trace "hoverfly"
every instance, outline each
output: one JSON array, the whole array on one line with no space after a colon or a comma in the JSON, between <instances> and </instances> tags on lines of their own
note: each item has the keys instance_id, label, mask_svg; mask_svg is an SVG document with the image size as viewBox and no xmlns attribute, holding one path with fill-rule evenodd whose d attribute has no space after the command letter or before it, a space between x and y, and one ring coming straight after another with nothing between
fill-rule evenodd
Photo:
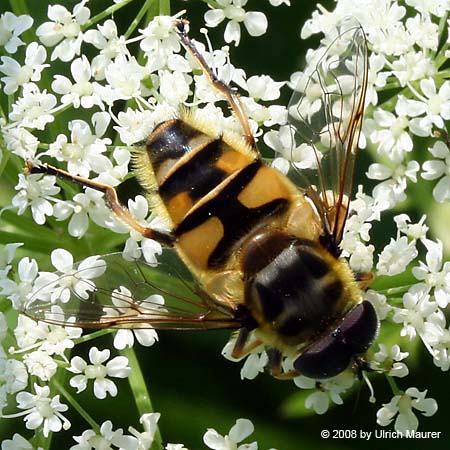
<instances>
[{"instance_id":1,"label":"hoverfly","mask_svg":"<svg viewBox=\"0 0 450 450\"><path fill-rule=\"evenodd\" d=\"M115 188L72 175L49 165L28 167L29 172L51 174L103 192L107 203L116 216L131 228L164 245L164 251L156 265L140 261L126 262L117 254L102 256L97 263L104 275L84 282L82 269L72 276L84 283L84 289L72 289L68 299L55 306L53 301L61 280L41 288L27 306L26 313L34 318L52 323L97 328L119 327L169 329L239 329L232 356L243 357L262 343L269 351L269 370L274 377L285 378L301 374L313 378L326 378L339 374L365 353L377 335L378 321L373 305L362 298L371 274L355 274L341 256L340 246L348 213L367 84L367 49L362 27L342 25L326 49L315 55L314 69L303 77L289 104L289 117L295 143L309 146L315 158L310 169L297 169L293 163L287 176L263 163L241 101L235 90L218 79L188 36L186 20L176 20L174 25L181 42L196 60L214 88L222 93L242 127L243 136L218 128L214 124L199 120L195 111L189 110L156 126L144 145L134 150L134 173L147 195L150 206L171 223L170 233L141 226L119 201ZM294 370L283 374L281 366L283 356L292 357ZM164 294L165 304L155 301L153 294Z\"/></svg>"}]
</instances>

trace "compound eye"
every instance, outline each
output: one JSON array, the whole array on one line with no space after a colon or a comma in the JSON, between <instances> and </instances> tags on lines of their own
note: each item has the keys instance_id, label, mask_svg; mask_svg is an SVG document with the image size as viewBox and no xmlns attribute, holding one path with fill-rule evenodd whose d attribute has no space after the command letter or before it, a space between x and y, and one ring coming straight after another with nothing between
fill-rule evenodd
<instances>
[{"instance_id":1,"label":"compound eye","mask_svg":"<svg viewBox=\"0 0 450 450\"><path fill-rule=\"evenodd\" d=\"M339 374L347 368L350 364L352 356L340 340L335 338L333 334L329 334L313 344L294 361L294 367L300 374L310 378L318 379L329 378Z\"/></svg>"},{"instance_id":2,"label":"compound eye","mask_svg":"<svg viewBox=\"0 0 450 450\"><path fill-rule=\"evenodd\" d=\"M295 360L294 367L300 374L311 378L315 378L319 379L332 377L339 374L348 367L355 357L365 352L376 337L378 326L378 320L374 309L371 303L364 301L351 310L343 320L339 327L313 344Z\"/></svg>"},{"instance_id":3,"label":"compound eye","mask_svg":"<svg viewBox=\"0 0 450 450\"><path fill-rule=\"evenodd\" d=\"M338 329L339 330L346 345L352 351L355 356L363 353L366 351L377 336L379 323L373 305L367 301L363 301L347 314L343 321Z\"/></svg>"}]
</instances>

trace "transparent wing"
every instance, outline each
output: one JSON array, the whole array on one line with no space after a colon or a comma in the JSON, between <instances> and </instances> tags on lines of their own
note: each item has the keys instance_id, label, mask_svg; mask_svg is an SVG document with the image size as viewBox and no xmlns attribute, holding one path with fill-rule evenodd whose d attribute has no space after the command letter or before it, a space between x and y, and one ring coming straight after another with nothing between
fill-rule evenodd
<instances>
[{"instance_id":1,"label":"transparent wing","mask_svg":"<svg viewBox=\"0 0 450 450\"><path fill-rule=\"evenodd\" d=\"M288 107L289 117L292 133L292 169L288 175L300 186L304 188L306 193L316 205L322 218L325 232L334 237L334 241L338 245L342 238L353 182L356 156L364 107L368 68L366 39L362 28L347 20L338 27L331 43L307 54L308 69L300 75ZM309 164L299 164L294 161L298 153L310 155Z\"/></svg>"},{"instance_id":2,"label":"transparent wing","mask_svg":"<svg viewBox=\"0 0 450 450\"><path fill-rule=\"evenodd\" d=\"M36 288L24 311L30 317L53 324L77 326L87 328L146 328L150 327L158 329L205 329L238 328L242 325L235 317L235 310L229 306L209 297L196 283L190 272L182 263L173 250L164 249L156 264L149 264L143 260L125 261L120 253L116 253L97 257L91 257L80 263L72 274L48 274L35 281Z\"/></svg>"}]
</instances>

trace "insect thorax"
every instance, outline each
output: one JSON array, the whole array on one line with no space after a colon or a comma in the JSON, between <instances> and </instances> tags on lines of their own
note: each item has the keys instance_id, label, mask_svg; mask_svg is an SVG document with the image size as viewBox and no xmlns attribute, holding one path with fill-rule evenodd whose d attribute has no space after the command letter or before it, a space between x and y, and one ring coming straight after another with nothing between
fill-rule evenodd
<instances>
[{"instance_id":1,"label":"insect thorax","mask_svg":"<svg viewBox=\"0 0 450 450\"><path fill-rule=\"evenodd\" d=\"M257 321L261 336L270 344L287 352L295 352L302 349L334 328L353 307L361 301L361 294L355 282L351 271L345 261L337 259L318 243L309 240L296 238L281 231L263 231L246 244L243 249L242 261L243 269L247 277L245 285L245 302L252 315Z\"/></svg>"}]
</instances>

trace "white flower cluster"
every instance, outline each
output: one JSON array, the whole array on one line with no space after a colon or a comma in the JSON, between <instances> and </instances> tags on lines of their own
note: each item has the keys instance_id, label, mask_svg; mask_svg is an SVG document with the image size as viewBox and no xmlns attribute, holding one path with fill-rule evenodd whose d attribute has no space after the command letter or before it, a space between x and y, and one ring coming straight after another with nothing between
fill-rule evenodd
<instances>
[{"instance_id":1,"label":"white flower cluster","mask_svg":"<svg viewBox=\"0 0 450 450\"><path fill-rule=\"evenodd\" d=\"M92 17L87 0L83 0L70 11L64 5L49 6L48 21L37 26L34 41L27 44L21 35L33 26L33 18L6 13L0 16L0 44L8 56L0 56L0 85L11 107L0 115L1 137L0 161L11 158L16 170L30 160L34 165L53 160L70 173L116 187L127 177L131 155L129 146L144 141L156 124L177 115L181 107L197 106L199 117L214 118L219 129L241 130L235 116L224 114L223 97L215 91L190 55L185 55L173 26L173 17L157 16L137 30L136 22L122 35L113 20L101 14ZM444 122L450 119L450 72L441 68L450 53L449 25L444 19L450 8L450 0L421 1L417 0L338 0L332 13L319 6L301 30L302 38L323 32L325 45L331 41L336 25L351 14L363 27L370 50L367 101L367 118L363 124L361 140L378 161L368 168L368 177L379 182L369 196L360 187L351 206L341 250L355 272L374 272L379 279L410 273L407 288L366 291L366 299L372 302L380 320L397 324L401 337L420 338L441 370L450 369L450 327L444 314L450 300L450 262L445 262L443 244L429 237L425 217L415 224L404 214L395 216L396 232L382 250L370 243L370 231L381 223L381 213L407 200L408 187L423 180L437 180L431 196L438 202L450 201L450 145ZM15 265L13 259L21 244L7 244L0 254L0 294L7 299L18 318L11 343L4 314L0 313L0 414L8 403L20 411L2 417L23 417L26 428L48 434L71 427L64 414L70 408L59 399L65 391L50 384L59 369L72 373L69 385L79 393L91 386L97 400L119 393L112 378L128 378L131 369L128 359L120 355L111 359L109 350L90 349L88 362L79 356L69 357L69 350L83 340L80 328L50 326L16 313L33 294L52 302L57 298L64 303L72 291L86 300L105 269L98 257L90 257L76 268L72 254L60 248L51 253L51 262L58 273L40 271L36 259L24 255ZM64 226L72 237L81 238L91 231L90 223L127 236L123 255L128 259L143 257L151 264L156 264L161 245L126 229L108 210L102 194L89 188L80 193L62 190L54 176L19 173L12 202L0 212L6 216L13 210L31 227L37 225ZM215 50L195 42L206 61L224 82L238 84L254 137L275 151L274 166L286 173L292 163L297 169L312 168L318 161L310 145L293 143L285 106L275 104L287 82L273 80L269 75L249 75L231 64L228 45ZM264 35L269 23L264 13L246 10L247 0L214 0L204 16L206 26L215 27L225 22L224 41L239 45L242 24L251 36ZM142 415L143 433L131 427L127 436L108 421L75 437L77 450L99 448L149 449L153 441L159 414ZM437 403L412 386L404 391L394 390L394 397L377 411L378 424L385 426L394 421L399 432L419 427L413 409L429 416L437 411ZM333 379L318 381L299 376L293 379L299 389L312 389L305 406L322 415L332 404L342 404L344 395L354 386L355 375L348 370ZM381 343L367 356L371 369L384 372L390 380L407 376L409 370L404 360L409 355L397 345L387 347ZM256 443L238 445L253 432L253 424L241 418L225 437L209 429L203 440L210 449L257 448ZM132 346L136 340L143 345L151 345L158 339L154 330L145 328L135 331L119 330L113 343L117 350ZM127 206L141 225L164 228L165 224L150 211L145 197L137 196ZM242 378L255 378L268 364L268 354L259 346L246 359L241 372ZM2 443L2 448L31 448L18 433ZM417 138L429 149L414 160ZM116 12L129 1L116 1L109 11ZM288 357L282 362L285 373L292 369L292 361ZM290 5L289 0L270 0L271 6ZM69 109L74 114L69 122L58 119ZM182 444L167 444L167 450L184 450ZM115 295L117 302L128 293L123 289ZM25 212L30 210L34 223L25 221ZM56 73L62 62L66 64L67 72ZM223 353L229 355L233 344L230 340ZM306 58L312 64L316 53L309 52ZM293 86L300 75L296 72L290 80ZM129 50L138 48L139 58ZM311 109L318 107L311 98ZM423 252L426 260L417 260Z\"/></svg>"},{"instance_id":2,"label":"white flower cluster","mask_svg":"<svg viewBox=\"0 0 450 450\"><path fill-rule=\"evenodd\" d=\"M378 253L374 263L375 247L370 243L370 231L381 221L383 212L407 200L407 188L410 183L418 183L419 175L425 180L439 180L430 194L416 200L429 202L432 197L438 202L450 201L450 144L444 123L450 118L450 73L441 67L449 55L450 40L443 41L442 35L450 36L450 22L440 27L450 7L448 0L434 2L381 0L353 2L348 0L337 0L335 9L330 12L320 5L303 27L301 35L305 38L317 33L333 36L333 29L350 15L356 18L364 30L370 51L366 113L361 139L379 162L374 163L368 168L367 177L378 181L370 197L359 188L353 201L341 247L353 270L362 273L374 270L377 279L409 273L409 286L378 292L371 289L366 292L366 300L372 302L380 320L403 325L399 334L412 340L418 336L430 353L436 366L446 371L450 368L449 343L450 325L446 319L446 309L450 301L450 287L449 262L445 262L442 241L428 238L429 227L425 223L425 216L417 223L413 223L407 214L394 216L397 233ZM397 389L391 402L379 410L377 420L379 425L386 426L397 416L394 426L397 431L417 430L418 424L413 408L428 416L436 413L437 403L432 399L425 399L426 392L420 392L414 387L401 392ZM294 378L295 384L305 389L321 388L307 397L306 406L320 414L325 412L331 403L342 404L341 395L353 385L354 377L344 373L332 379L314 382L304 377ZM396 344L389 349L379 343L379 351L368 355L370 365L375 370L384 372L389 377L406 377L410 371L403 360L409 355ZM308 152L308 146L292 150L291 134L282 125L278 132L272 131L264 136L265 143L281 155L273 164L286 173L289 159L298 167L297 156L302 152ZM255 348L247 358L241 370L241 377L251 379L264 370L268 355L260 348ZM423 145L425 137L431 157L423 153L418 157L414 147L418 141ZM232 344L228 343L224 350L224 355L230 359ZM285 359L283 368L288 372L292 367L291 362ZM290 81L295 86L300 74L296 73ZM315 51L307 53L307 61L314 59ZM310 109L319 108L311 97ZM417 259L425 253L425 261ZM303 160L307 164L306 153Z\"/></svg>"},{"instance_id":3,"label":"white flower cluster","mask_svg":"<svg viewBox=\"0 0 450 450\"><path fill-rule=\"evenodd\" d=\"M222 99L209 85L204 75L199 75L196 64L190 57L185 57L173 26L174 17L158 16L136 31L137 22L124 36L119 33L115 22L103 14L92 17L87 0L82 0L70 10L59 4L48 6L48 21L37 26L31 44L20 36L33 26L33 19L27 15L17 16L9 12L0 16L0 44L8 55L0 57L0 81L3 94L9 96L10 109L1 118L2 149L24 168L26 160L36 164L46 161L56 161L71 174L116 186L127 176L131 145L144 140L156 124L174 116L182 105L196 105L203 108L203 116L216 116L219 126L240 127L232 116L224 116L221 108L214 103ZM50 433L69 429L71 424L67 417L73 403L66 390L58 384L57 375L62 369L70 374L68 389L77 394L90 388L97 399L116 396L119 391L114 379L127 378L132 370L125 356L111 357L109 349L90 348L88 360L69 354L76 344L86 340L80 328L57 326L35 321L19 313L30 299L61 303L62 307L53 306L49 317L64 317L65 305L71 295L87 300L107 267L96 255L75 266L72 254L64 249L54 250L49 257L56 272L41 271L36 259L25 255L13 264L17 249L23 244L7 244L0 254L0 293L18 317L12 336L7 339L8 328L4 313L0 313L0 414L5 418L22 417L26 428L48 437ZM54 176L20 173L11 202L0 214L14 208L19 216L29 210L36 225L64 222L71 237L81 238L87 233L90 222L118 233L130 233L123 252L126 259L134 259L143 256L150 265L155 264L161 245L130 231L111 215L101 193L90 189L64 198ZM198 42L199 48L221 78L236 83L249 94L242 99L248 105L252 127L256 131L262 123L282 125L286 120L286 108L264 104L279 98L281 84L266 75L247 77L243 70L230 65L228 47L209 52ZM142 433L130 426L128 435L108 421L75 437L74 449L109 448L148 449L152 446L159 416L155 413L141 416ZM225 41L239 43L241 21L252 36L262 35L268 26L264 13L244 11L245 1L222 1L207 13L207 26L214 26L226 18L228 23ZM254 430L251 421L240 419L225 437L211 429L205 435L205 445L215 449L235 448ZM120 350L133 346L135 340L148 347L159 338L151 326L134 331L122 329L115 334L114 347ZM130 211L142 225L165 228L160 218L151 216L146 199L139 195L127 204ZM33 447L21 434L17 434L1 443L2 450ZM113 315L129 300L130 292L123 287L112 293ZM58 121L58 116L70 109L78 112L70 122ZM59 74L55 69L57 60L67 64L67 71ZM122 145L113 146L110 136L114 128ZM163 297L156 295L149 300L156 305L163 304ZM138 60L129 48L137 45L141 56ZM182 444L167 444L168 450L183 449ZM111 13L128 3L124 1L111 6ZM41 139L49 129L53 137L50 141ZM127 107L117 113L117 105L127 101ZM238 448L256 448L256 443L252 443ZM275 6L290 2L270 1ZM94 58L87 57L93 51L97 54Z\"/></svg>"}]
</instances>

